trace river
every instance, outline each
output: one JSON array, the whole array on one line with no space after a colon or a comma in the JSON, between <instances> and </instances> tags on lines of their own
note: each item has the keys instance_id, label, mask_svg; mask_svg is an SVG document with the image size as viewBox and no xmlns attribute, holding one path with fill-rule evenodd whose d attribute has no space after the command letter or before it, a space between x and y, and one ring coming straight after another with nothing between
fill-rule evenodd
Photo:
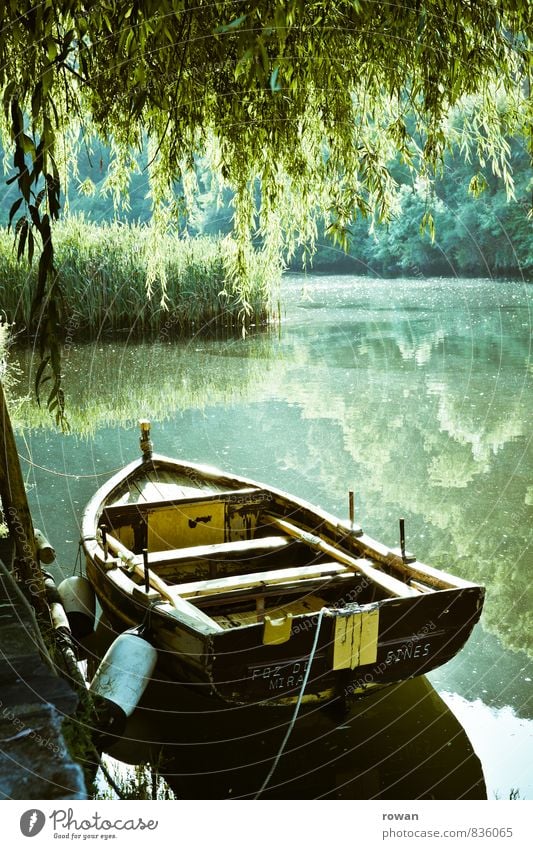
<instances>
[{"instance_id":1,"label":"river","mask_svg":"<svg viewBox=\"0 0 533 849\"><path fill-rule=\"evenodd\" d=\"M349 489L355 490L356 519L373 537L397 546L399 516L405 517L408 547L423 561L487 586L483 616L466 647L454 660L428 676L361 703L347 719L318 712L300 719L266 795L290 798L336 797L353 798L533 798L533 619L531 537L533 503L531 435L532 406L531 287L519 282L433 279L384 281L346 276L293 275L282 283L282 327L243 339L215 341L198 337L177 343L164 336L147 344L129 339L66 345L64 364L70 434L59 434L29 398L36 363L30 354L18 354L20 372L14 418L35 523L51 539L59 554L55 574L70 574L75 564L81 512L89 496L111 471L137 456L136 419L150 417L157 452L212 464L278 486L338 514L347 515ZM164 769L179 796L222 798L254 794L269 768L288 721L272 714L244 717L241 710L220 717L157 684L146 702L145 716L157 715L157 733L143 724L131 736L157 746Z\"/></svg>"}]
</instances>

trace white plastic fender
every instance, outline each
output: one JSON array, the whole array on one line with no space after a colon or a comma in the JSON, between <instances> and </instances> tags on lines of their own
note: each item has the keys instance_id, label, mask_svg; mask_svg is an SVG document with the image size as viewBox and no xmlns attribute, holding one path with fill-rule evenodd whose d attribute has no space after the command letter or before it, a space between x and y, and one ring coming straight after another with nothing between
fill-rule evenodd
<instances>
[{"instance_id":1,"label":"white plastic fender","mask_svg":"<svg viewBox=\"0 0 533 849\"><path fill-rule=\"evenodd\" d=\"M156 665L157 657L157 651L149 642L142 637L129 633L122 633L112 644L106 653L89 687L90 692L103 698L119 707L126 717L130 716L134 711L141 698Z\"/></svg>"},{"instance_id":2,"label":"white plastic fender","mask_svg":"<svg viewBox=\"0 0 533 849\"><path fill-rule=\"evenodd\" d=\"M93 632L95 620L95 593L88 579L82 576L72 576L63 580L58 587L58 592L65 610L73 636L77 639L86 637Z\"/></svg>"}]
</instances>

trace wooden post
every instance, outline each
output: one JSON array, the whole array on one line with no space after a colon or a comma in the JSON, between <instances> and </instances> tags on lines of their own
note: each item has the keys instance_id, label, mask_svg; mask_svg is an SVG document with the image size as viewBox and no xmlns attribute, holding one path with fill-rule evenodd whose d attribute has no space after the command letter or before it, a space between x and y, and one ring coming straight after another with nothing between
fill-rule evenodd
<instances>
[{"instance_id":1,"label":"wooden post","mask_svg":"<svg viewBox=\"0 0 533 849\"><path fill-rule=\"evenodd\" d=\"M145 547L142 551L143 557L144 578L145 582L145 590L148 595L150 588L150 579L148 561L148 551Z\"/></svg>"},{"instance_id":2,"label":"wooden post","mask_svg":"<svg viewBox=\"0 0 533 849\"><path fill-rule=\"evenodd\" d=\"M51 628L50 612L46 600L44 582L38 559L33 524L29 508L16 445L1 380L0 381L0 492L5 520L15 545L15 571L22 589L35 610L39 621L47 631Z\"/></svg>"},{"instance_id":3,"label":"wooden post","mask_svg":"<svg viewBox=\"0 0 533 849\"><path fill-rule=\"evenodd\" d=\"M401 555L405 563L406 557L405 531L405 521L403 517L399 519L400 537L400 545Z\"/></svg>"}]
</instances>

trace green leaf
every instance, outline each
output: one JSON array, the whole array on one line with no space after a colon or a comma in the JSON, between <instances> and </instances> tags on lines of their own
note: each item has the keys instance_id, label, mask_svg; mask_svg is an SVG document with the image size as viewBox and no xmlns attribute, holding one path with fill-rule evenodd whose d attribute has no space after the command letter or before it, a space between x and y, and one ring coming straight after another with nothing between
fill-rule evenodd
<instances>
[{"instance_id":1,"label":"green leaf","mask_svg":"<svg viewBox=\"0 0 533 849\"><path fill-rule=\"evenodd\" d=\"M19 231L19 238L17 254L17 260L19 261L23 255L26 243L28 232L28 221L26 217L24 217Z\"/></svg>"},{"instance_id":2,"label":"green leaf","mask_svg":"<svg viewBox=\"0 0 533 849\"><path fill-rule=\"evenodd\" d=\"M471 179L468 188L468 192L474 197L479 197L488 187L488 183L484 175L480 173L476 173Z\"/></svg>"},{"instance_id":3,"label":"green leaf","mask_svg":"<svg viewBox=\"0 0 533 849\"><path fill-rule=\"evenodd\" d=\"M22 147L24 151L24 153L29 154L35 154L35 144L33 139L25 133L22 133L20 137L22 143Z\"/></svg>"},{"instance_id":4,"label":"green leaf","mask_svg":"<svg viewBox=\"0 0 533 849\"><path fill-rule=\"evenodd\" d=\"M426 211L422 217L420 227L420 235L424 235L426 231L428 232L432 243L434 242L435 238L435 225L433 216L431 212Z\"/></svg>"},{"instance_id":5,"label":"green leaf","mask_svg":"<svg viewBox=\"0 0 533 849\"><path fill-rule=\"evenodd\" d=\"M57 55L58 50L57 45L55 40L51 36L46 39L46 45L47 55L50 62L54 61Z\"/></svg>"},{"instance_id":6,"label":"green leaf","mask_svg":"<svg viewBox=\"0 0 533 849\"><path fill-rule=\"evenodd\" d=\"M41 223L40 214L39 214L37 202L34 204L29 204L28 208L33 225L40 231Z\"/></svg>"},{"instance_id":7,"label":"green leaf","mask_svg":"<svg viewBox=\"0 0 533 849\"><path fill-rule=\"evenodd\" d=\"M42 103L42 82L38 81L34 89L32 96L32 117L35 122L40 114Z\"/></svg>"},{"instance_id":8,"label":"green leaf","mask_svg":"<svg viewBox=\"0 0 533 849\"><path fill-rule=\"evenodd\" d=\"M33 233L31 227L28 232L28 262L30 266L32 265L34 253L35 242Z\"/></svg>"},{"instance_id":9,"label":"green leaf","mask_svg":"<svg viewBox=\"0 0 533 849\"><path fill-rule=\"evenodd\" d=\"M40 390L43 383L50 379L49 377L44 378L43 376L51 357L47 356L43 357L37 369L34 383L36 399L38 404L40 405Z\"/></svg>"},{"instance_id":10,"label":"green leaf","mask_svg":"<svg viewBox=\"0 0 533 849\"><path fill-rule=\"evenodd\" d=\"M23 201L23 197L19 197L11 206L9 214L9 218L8 229L10 229L12 222L13 218L17 211L20 207Z\"/></svg>"}]
</instances>

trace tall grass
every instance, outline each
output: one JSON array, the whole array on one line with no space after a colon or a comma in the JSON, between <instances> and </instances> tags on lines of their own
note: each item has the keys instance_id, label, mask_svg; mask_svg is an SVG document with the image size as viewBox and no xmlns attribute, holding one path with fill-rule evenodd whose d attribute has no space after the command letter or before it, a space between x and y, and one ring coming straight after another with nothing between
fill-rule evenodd
<instances>
[{"instance_id":1,"label":"tall grass","mask_svg":"<svg viewBox=\"0 0 533 849\"><path fill-rule=\"evenodd\" d=\"M250 251L244 258L246 280L242 272L242 258L233 240L208 237L183 238L172 234L160 235L153 227L117 223L97 225L72 217L57 226L54 237L55 257L64 304L64 333L69 338L94 338L101 334L125 330L139 335L157 333L169 338L205 331L211 333L238 330L265 323L270 319L271 307L270 291L279 271L269 268L266 258L259 252ZM18 262L13 247L13 235L2 228L0 232L0 307L8 321L14 323L16 331L31 330L31 301L36 275L36 262L30 269L25 260Z\"/></svg>"}]
</instances>

